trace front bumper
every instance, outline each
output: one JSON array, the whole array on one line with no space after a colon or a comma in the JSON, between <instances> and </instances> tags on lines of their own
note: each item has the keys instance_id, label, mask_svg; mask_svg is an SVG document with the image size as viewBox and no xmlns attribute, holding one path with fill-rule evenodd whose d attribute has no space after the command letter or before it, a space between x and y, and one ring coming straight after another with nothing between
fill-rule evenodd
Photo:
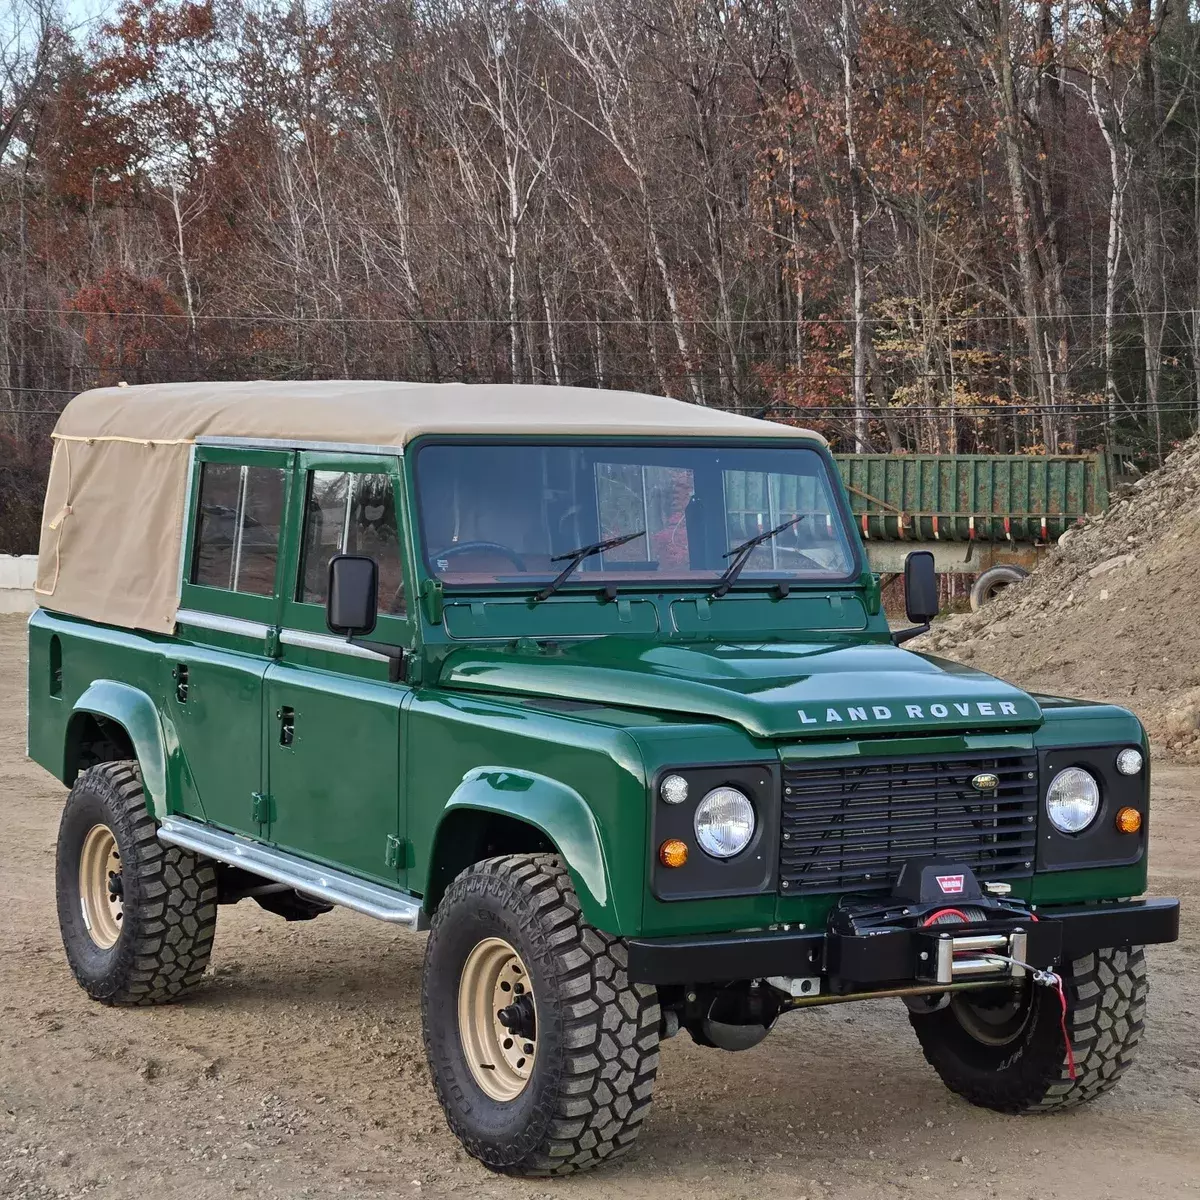
<instances>
[{"instance_id":1,"label":"front bumper","mask_svg":"<svg viewBox=\"0 0 1200 1200\"><path fill-rule=\"evenodd\" d=\"M1178 939L1179 901L1162 898L1098 904L1040 908L1027 918L929 929L904 929L854 935L827 931L767 931L628 940L629 980L659 985L689 985L780 977L822 977L822 991L842 994L909 983L929 982L918 970L923 955L932 955L937 939L950 935L1024 934L1025 962L1036 968L1050 968L1104 947L1167 943Z\"/></svg>"}]
</instances>

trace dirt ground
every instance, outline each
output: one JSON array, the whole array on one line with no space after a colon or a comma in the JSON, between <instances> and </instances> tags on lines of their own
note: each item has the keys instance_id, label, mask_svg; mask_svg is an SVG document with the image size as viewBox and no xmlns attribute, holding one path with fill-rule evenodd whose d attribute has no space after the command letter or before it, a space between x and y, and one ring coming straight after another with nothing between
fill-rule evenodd
<instances>
[{"instance_id":1,"label":"dirt ground","mask_svg":"<svg viewBox=\"0 0 1200 1200\"><path fill-rule=\"evenodd\" d=\"M947 1093L923 1061L898 1000L829 1008L787 1016L764 1044L738 1056L700 1049L685 1036L664 1043L656 1102L634 1157L610 1169L561 1181L520 1181L493 1176L461 1152L444 1124L423 1064L417 996L424 936L397 932L345 911L290 927L248 901L221 912L210 976L194 995L179 1005L149 1010L112 1010L90 1002L72 981L59 941L54 904L54 843L64 789L24 757L24 622L0 616L0 825L7 834L0 864L0 1196L181 1198L375 1196L565 1197L818 1200L928 1196L1037 1198L1200 1196L1200 945L1200 767L1161 766L1155 777L1152 891L1185 899L1185 938L1177 945L1150 949L1151 1008L1139 1061L1113 1094L1078 1112L1039 1118L1006 1118L973 1108Z\"/></svg>"}]
</instances>

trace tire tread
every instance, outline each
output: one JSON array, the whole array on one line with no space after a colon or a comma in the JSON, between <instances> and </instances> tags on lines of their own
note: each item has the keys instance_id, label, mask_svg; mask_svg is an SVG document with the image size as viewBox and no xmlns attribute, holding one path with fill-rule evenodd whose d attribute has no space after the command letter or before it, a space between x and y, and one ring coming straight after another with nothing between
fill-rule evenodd
<instances>
[{"instance_id":1,"label":"tire tread","mask_svg":"<svg viewBox=\"0 0 1200 1200\"><path fill-rule=\"evenodd\" d=\"M128 851L123 855L122 876L132 867L137 907L127 913L136 929L136 936L119 940L116 949L119 957L105 987L97 987L68 953L75 979L94 998L110 1005L151 1006L177 1000L202 980L211 953L217 917L217 877L215 864L182 848L164 845L157 839L157 825L147 808L138 764L131 760L97 764L80 774L71 792L90 790L104 801L132 847L135 861L130 864Z\"/></svg>"},{"instance_id":2,"label":"tire tread","mask_svg":"<svg viewBox=\"0 0 1200 1200\"><path fill-rule=\"evenodd\" d=\"M556 985L563 1000L563 1081L554 1094L552 1110L544 1113L544 1130L536 1144L497 1157L489 1145L471 1137L455 1119L455 1109L436 1071L432 1072L437 1093L451 1127L471 1154L500 1172L524 1175L563 1175L590 1168L629 1152L649 1109L657 1071L660 1013L655 987L628 982L626 948L621 940L585 924L566 868L556 854L514 854L485 860L464 871L449 887L442 905L469 894L469 889L489 879L520 891L534 913L556 973ZM438 935L436 917L430 941Z\"/></svg>"},{"instance_id":3,"label":"tire tread","mask_svg":"<svg viewBox=\"0 0 1200 1200\"><path fill-rule=\"evenodd\" d=\"M1066 1050L1061 1034L1057 1038L1058 1054L1045 1055L1041 1070L982 1079L979 1072L965 1069L956 1054L950 1052L928 1016L911 1017L925 1057L949 1089L975 1105L1006 1113L1021 1114L1045 1113L1073 1108L1109 1092L1132 1063L1144 1028L1148 988L1144 950L1137 946L1100 949L1073 961L1062 977L1068 1003L1067 1024L1075 1065L1075 1079L1071 1078ZM1055 995L1053 1020L1056 1031L1059 1023Z\"/></svg>"}]
</instances>

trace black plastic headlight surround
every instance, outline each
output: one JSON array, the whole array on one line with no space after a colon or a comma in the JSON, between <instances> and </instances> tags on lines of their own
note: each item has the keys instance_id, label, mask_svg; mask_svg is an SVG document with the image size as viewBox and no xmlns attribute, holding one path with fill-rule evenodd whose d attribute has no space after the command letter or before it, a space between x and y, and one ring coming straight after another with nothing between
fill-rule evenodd
<instances>
[{"instance_id":1,"label":"black plastic headlight surround","mask_svg":"<svg viewBox=\"0 0 1200 1200\"><path fill-rule=\"evenodd\" d=\"M778 763L666 768L653 778L650 800L652 810L649 867L652 894L663 901L759 894L774 891L778 867L779 845L780 780ZM698 845L694 823L697 808L708 794L720 787L735 788L747 797L755 810L755 829L747 846L733 857L721 859L710 856ZM671 838L684 842L688 849L687 863L680 867L665 867L659 859L659 847ZM680 803L669 803L662 798L662 782L670 776L680 776L687 782L687 799Z\"/></svg>"},{"instance_id":2,"label":"black plastic headlight surround","mask_svg":"<svg viewBox=\"0 0 1200 1200\"><path fill-rule=\"evenodd\" d=\"M1149 764L1147 758L1137 776L1122 775L1116 768L1117 755L1129 744L1044 750L1039 753L1040 783L1037 866L1040 871L1128 865L1139 861L1144 854L1148 827ZM1055 828L1046 811L1046 794L1057 774L1072 767L1081 768L1093 776L1099 785L1100 807L1094 820L1080 833L1064 833ZM1123 807L1134 807L1142 816L1141 830L1133 834L1120 833L1115 824L1116 813Z\"/></svg>"}]
</instances>

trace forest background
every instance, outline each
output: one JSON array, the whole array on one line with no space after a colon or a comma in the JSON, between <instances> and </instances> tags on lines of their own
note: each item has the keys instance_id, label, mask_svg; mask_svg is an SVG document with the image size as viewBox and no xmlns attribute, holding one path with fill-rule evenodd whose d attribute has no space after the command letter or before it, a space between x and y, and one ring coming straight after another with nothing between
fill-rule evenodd
<instances>
[{"instance_id":1,"label":"forest background","mask_svg":"<svg viewBox=\"0 0 1200 1200\"><path fill-rule=\"evenodd\" d=\"M363 377L563 384L641 390L820 428L842 451L1076 453L1116 444L1153 462L1196 426L1200 408L1200 5L1194 0L397 0L130 0L102 20L76 25L55 0L6 0L0 11L0 553L34 551L53 420L71 395L94 384L198 379Z\"/></svg>"}]
</instances>

